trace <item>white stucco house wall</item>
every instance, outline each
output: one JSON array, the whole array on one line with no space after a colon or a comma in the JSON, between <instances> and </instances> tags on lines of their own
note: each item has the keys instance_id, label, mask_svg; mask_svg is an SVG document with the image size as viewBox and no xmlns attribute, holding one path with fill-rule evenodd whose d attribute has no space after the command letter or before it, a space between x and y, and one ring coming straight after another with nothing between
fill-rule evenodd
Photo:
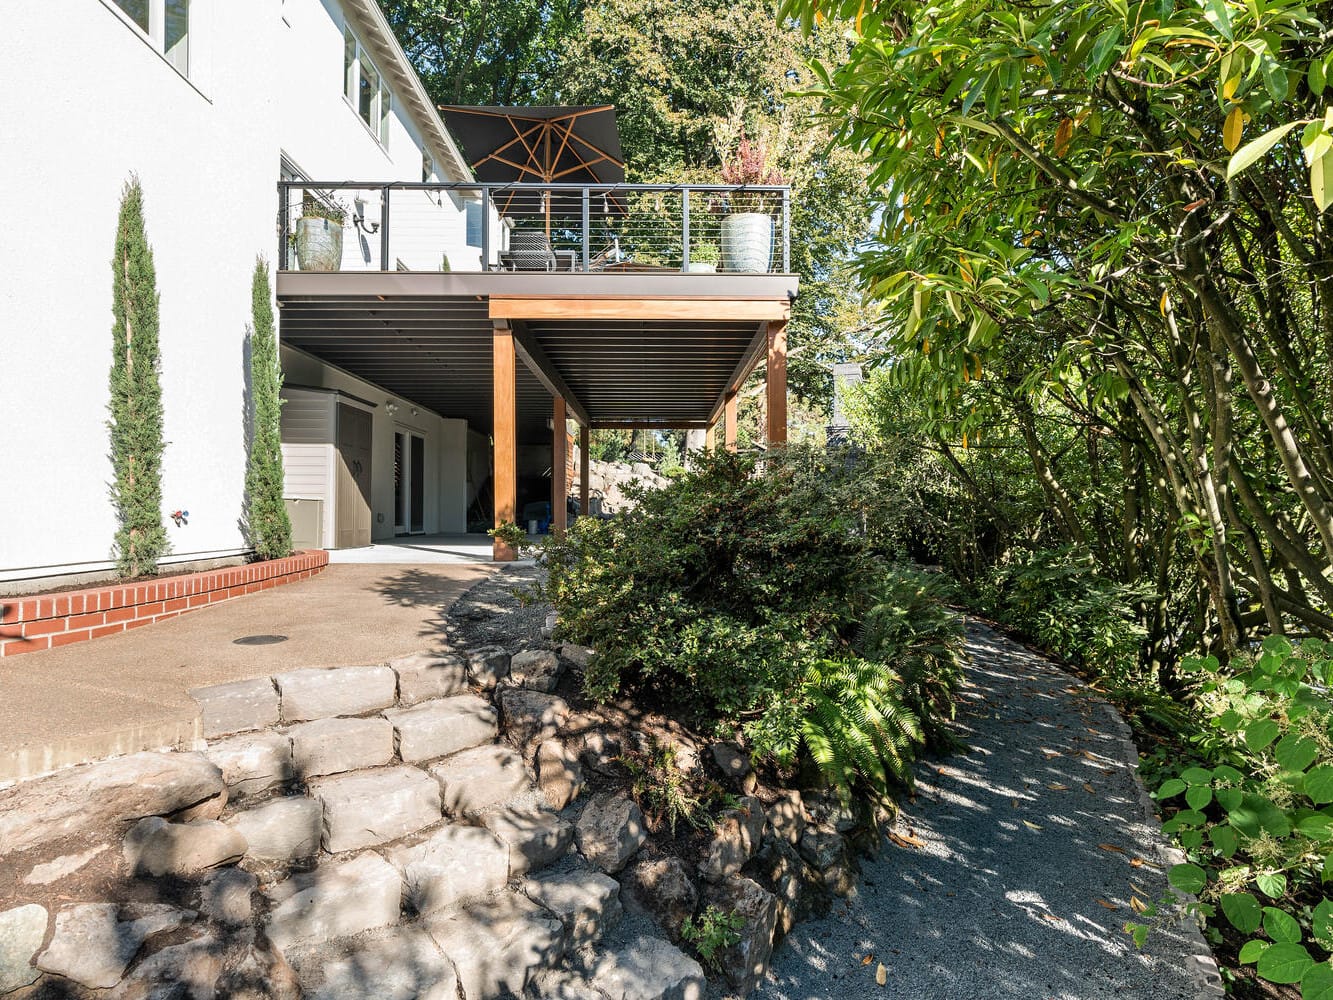
<instances>
[{"instance_id":1,"label":"white stucco house wall","mask_svg":"<svg viewBox=\"0 0 1333 1000\"><path fill-rule=\"evenodd\" d=\"M107 413L112 291L110 265L120 193L127 177L137 173L144 191L147 233L154 252L161 306L161 368L165 416L163 504L172 549L164 564L196 564L240 558L248 552L240 528L244 471L245 336L250 317L250 282L256 254L276 265L279 178L462 181L471 176L373 0L71 0L63 4L12 4L0 42L0 66L23 86L0 104L0 168L8 236L0 242L0 325L4 330L0 410L5 436L0 512L0 595L108 576L114 567ZM384 539L401 527L429 532L465 530L470 432L463 421L446 419L309 357L283 348L287 382L311 392L334 391L360 401L372 421L371 534ZM446 254L455 269L477 267L479 250L467 245L464 201L418 192L410 222L398 223L405 206L395 201L393 256L405 267L437 270ZM399 432L421 437L426 477L412 524L395 525L394 445ZM378 267L378 240L363 242L349 222L343 267ZM188 509L188 525L176 526L165 513ZM377 218L373 192L363 208L368 222ZM291 492L312 489L308 474Z\"/></svg>"}]
</instances>

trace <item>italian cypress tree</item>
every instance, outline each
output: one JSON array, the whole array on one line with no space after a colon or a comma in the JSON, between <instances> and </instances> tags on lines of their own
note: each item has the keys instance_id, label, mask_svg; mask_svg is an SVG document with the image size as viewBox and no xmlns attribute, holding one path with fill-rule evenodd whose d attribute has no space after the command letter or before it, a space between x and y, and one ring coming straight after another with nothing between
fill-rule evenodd
<instances>
[{"instance_id":1,"label":"italian cypress tree","mask_svg":"<svg viewBox=\"0 0 1333 1000\"><path fill-rule=\"evenodd\" d=\"M251 431L245 490L245 522L250 543L262 560L281 558L291 553L291 526L284 502L284 479L280 435L280 391L282 378L274 326L269 279L265 260L257 258L252 283L253 326L250 331Z\"/></svg>"},{"instance_id":2,"label":"italian cypress tree","mask_svg":"<svg viewBox=\"0 0 1333 1000\"><path fill-rule=\"evenodd\" d=\"M163 410L159 372L159 301L153 257L144 228L142 188L137 177L131 177L123 189L113 261L113 358L110 376L109 425L114 481L110 490L119 525L114 540L119 575L131 577L154 573L159 559L169 548L162 516L161 469L163 450Z\"/></svg>"}]
</instances>

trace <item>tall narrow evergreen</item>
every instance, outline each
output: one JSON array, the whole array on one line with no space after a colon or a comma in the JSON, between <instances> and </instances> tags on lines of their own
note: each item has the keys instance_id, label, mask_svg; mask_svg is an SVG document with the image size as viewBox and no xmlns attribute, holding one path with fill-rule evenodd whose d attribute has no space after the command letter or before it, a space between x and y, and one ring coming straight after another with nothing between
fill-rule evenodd
<instances>
[{"instance_id":1,"label":"tall narrow evergreen","mask_svg":"<svg viewBox=\"0 0 1333 1000\"><path fill-rule=\"evenodd\" d=\"M280 558L290 554L292 531L284 500L284 478L280 434L280 391L282 378L275 333L267 266L261 256L256 262L252 284L253 327L250 331L251 421L250 445L245 489L246 499L245 520L250 543L262 560Z\"/></svg>"},{"instance_id":2,"label":"tall narrow evergreen","mask_svg":"<svg viewBox=\"0 0 1333 1000\"><path fill-rule=\"evenodd\" d=\"M143 192L137 177L131 177L123 189L113 261L113 358L110 376L110 440L114 479L110 492L118 521L115 549L119 573L128 578L152 573L169 545L162 517L161 466L164 448L162 395L159 377L159 301L153 257L146 237L143 213Z\"/></svg>"}]
</instances>

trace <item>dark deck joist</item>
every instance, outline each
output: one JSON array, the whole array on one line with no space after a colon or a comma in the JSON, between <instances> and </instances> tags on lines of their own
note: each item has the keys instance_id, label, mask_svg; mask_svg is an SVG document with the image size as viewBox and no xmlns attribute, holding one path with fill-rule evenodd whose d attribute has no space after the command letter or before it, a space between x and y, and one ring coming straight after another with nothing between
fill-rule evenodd
<instances>
[{"instance_id":1,"label":"dark deck joist","mask_svg":"<svg viewBox=\"0 0 1333 1000\"><path fill-rule=\"evenodd\" d=\"M464 418L477 430L492 429L492 324L511 324L520 347L516 386L519 441L550 441L551 386L565 386L571 409L595 426L706 426L716 420L726 395L762 358L768 321L784 317L797 285L791 275L748 275L357 272L323 273L280 272L276 278L283 341L446 416Z\"/></svg>"}]
</instances>

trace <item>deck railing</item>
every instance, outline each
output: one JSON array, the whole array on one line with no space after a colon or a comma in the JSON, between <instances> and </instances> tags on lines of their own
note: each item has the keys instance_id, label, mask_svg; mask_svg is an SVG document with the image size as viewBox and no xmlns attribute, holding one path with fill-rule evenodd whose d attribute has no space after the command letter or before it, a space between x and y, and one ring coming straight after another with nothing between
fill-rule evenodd
<instances>
[{"instance_id":1,"label":"deck railing","mask_svg":"<svg viewBox=\"0 0 1333 1000\"><path fill-rule=\"evenodd\" d=\"M786 273L790 271L790 188L777 186L516 184L279 181L279 265L282 270L591 272ZM336 207L346 211L340 228L325 222Z\"/></svg>"}]
</instances>

